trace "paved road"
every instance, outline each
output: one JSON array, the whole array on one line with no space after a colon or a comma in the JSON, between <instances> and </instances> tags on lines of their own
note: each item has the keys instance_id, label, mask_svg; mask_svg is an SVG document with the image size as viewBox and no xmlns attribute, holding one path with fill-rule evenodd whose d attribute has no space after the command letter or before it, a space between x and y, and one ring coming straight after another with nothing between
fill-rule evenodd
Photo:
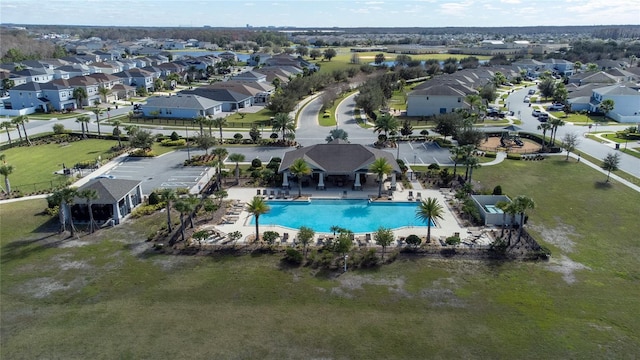
<instances>
[{"instance_id":1,"label":"paved road","mask_svg":"<svg viewBox=\"0 0 640 360\"><path fill-rule=\"evenodd\" d=\"M510 109L517 115L519 111L522 123L519 127L528 132L541 134L537 127L540 123L537 118L531 115L532 108L522 101L527 92L531 87L515 91L506 100ZM603 144L587 138L583 136L577 149L598 159L604 159L608 153L615 152L614 146L610 144ZM624 153L618 152L620 156L620 169L636 177L640 178L640 159ZM583 135L589 131L588 127L577 125L568 124L558 128L556 139L561 140L564 135L568 133L575 133ZM603 126L598 126L598 131L617 131L635 124L624 124L626 125ZM499 128L492 128L488 127L487 130L494 130Z\"/></svg>"}]
</instances>

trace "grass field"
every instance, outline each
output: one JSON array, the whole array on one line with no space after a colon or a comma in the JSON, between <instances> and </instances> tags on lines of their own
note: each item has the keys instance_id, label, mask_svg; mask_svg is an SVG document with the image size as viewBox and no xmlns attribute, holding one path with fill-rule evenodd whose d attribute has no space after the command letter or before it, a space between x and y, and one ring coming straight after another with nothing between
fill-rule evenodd
<instances>
[{"instance_id":1,"label":"grass field","mask_svg":"<svg viewBox=\"0 0 640 360\"><path fill-rule=\"evenodd\" d=\"M108 140L86 139L81 141L71 142L65 145L51 144L32 146L26 152L24 147L15 147L2 151L6 156L6 161L14 167L14 171L10 176L13 191L25 187L24 191L30 192L49 188L52 181L57 183L63 180L63 176L53 173L61 170L63 162L68 167L73 167L76 163L88 161L95 161L100 157L105 160L112 154L110 149L118 143L114 140Z\"/></svg>"},{"instance_id":2,"label":"grass field","mask_svg":"<svg viewBox=\"0 0 640 360\"><path fill-rule=\"evenodd\" d=\"M409 359L426 358L593 359L609 358L632 359L640 352L640 325L637 320L640 275L637 238L638 194L619 184L603 185L605 176L585 166L559 157L538 162L511 161L474 171L474 177L488 188L500 185L509 196L525 194L537 201L527 226L554 252L549 263L469 261L421 259L401 260L376 270L352 271L340 276L305 268L282 268L277 255L193 257L155 255L144 251L146 235L166 220L162 213L79 239L62 239L51 232L57 224L40 214L44 200L5 204L0 207L1 282L2 358L264 358Z\"/></svg>"}]
</instances>

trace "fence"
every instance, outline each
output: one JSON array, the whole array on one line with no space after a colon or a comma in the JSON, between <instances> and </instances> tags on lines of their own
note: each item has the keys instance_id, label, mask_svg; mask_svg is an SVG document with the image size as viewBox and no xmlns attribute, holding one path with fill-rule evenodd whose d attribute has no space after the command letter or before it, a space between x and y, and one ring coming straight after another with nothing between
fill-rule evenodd
<instances>
[{"instance_id":1,"label":"fence","mask_svg":"<svg viewBox=\"0 0 640 360\"><path fill-rule=\"evenodd\" d=\"M52 191L53 189L66 186L68 183L69 178L63 178L61 179L53 180L28 184L12 185L11 188L12 192L19 192L24 195L35 193L42 192Z\"/></svg>"},{"instance_id":2,"label":"fence","mask_svg":"<svg viewBox=\"0 0 640 360\"><path fill-rule=\"evenodd\" d=\"M191 119L167 118L156 118L132 117L130 122L141 124L176 126L182 127L187 126L191 128L199 128L199 124ZM255 121L253 122L249 121L245 122L241 121L228 121L223 129L235 128L248 129L255 125L260 129L264 127L264 129L271 130L272 124L270 120L264 120L262 121ZM219 130L215 126L211 131ZM208 130L209 127L205 125L202 127Z\"/></svg>"}]
</instances>

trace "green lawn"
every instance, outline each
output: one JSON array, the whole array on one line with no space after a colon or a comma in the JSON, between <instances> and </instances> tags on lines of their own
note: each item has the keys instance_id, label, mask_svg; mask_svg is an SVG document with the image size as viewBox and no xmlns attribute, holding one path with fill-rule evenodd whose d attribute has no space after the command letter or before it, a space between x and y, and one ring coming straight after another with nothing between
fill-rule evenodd
<instances>
[{"instance_id":1,"label":"green lawn","mask_svg":"<svg viewBox=\"0 0 640 360\"><path fill-rule=\"evenodd\" d=\"M6 161L15 167L10 177L12 190L21 190L26 193L50 188L52 183L56 186L67 178L53 173L61 170L63 162L67 167L72 167L77 163L88 161L96 161L100 156L104 161L113 155L110 149L118 143L114 140L107 140L88 139L80 141L72 142L64 145L56 144L37 145L29 147L15 147L2 151L6 156Z\"/></svg>"},{"instance_id":2,"label":"green lawn","mask_svg":"<svg viewBox=\"0 0 640 360\"><path fill-rule=\"evenodd\" d=\"M307 268L292 269L280 266L278 255L191 257L158 256L140 251L147 235L166 221L161 213L77 240L61 239L51 232L57 223L39 214L46 204L43 200L4 204L0 208L1 271L0 276L3 358L281 358L400 359L435 358L599 359L603 358L632 359L640 352L640 324L637 320L640 273L639 245L637 240L638 194L615 182L605 187L603 175L583 165L559 157L537 162L513 161L474 170L474 177L489 189L499 184L509 196L526 194L536 201L528 226L554 252L550 262L502 262L421 259L401 260L374 271L353 271L337 277Z\"/></svg>"}]
</instances>

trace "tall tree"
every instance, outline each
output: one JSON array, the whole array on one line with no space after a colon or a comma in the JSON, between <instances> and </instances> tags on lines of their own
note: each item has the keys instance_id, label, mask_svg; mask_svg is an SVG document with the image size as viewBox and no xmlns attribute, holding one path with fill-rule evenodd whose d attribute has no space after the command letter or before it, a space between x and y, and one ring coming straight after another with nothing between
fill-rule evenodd
<instances>
[{"instance_id":1,"label":"tall tree","mask_svg":"<svg viewBox=\"0 0 640 360\"><path fill-rule=\"evenodd\" d=\"M323 53L323 57L329 61L337 55L337 54L336 50L332 48L327 48Z\"/></svg>"},{"instance_id":2,"label":"tall tree","mask_svg":"<svg viewBox=\"0 0 640 360\"><path fill-rule=\"evenodd\" d=\"M29 122L29 119L27 115L21 115L13 119L19 128L19 126L22 126L23 131L25 140L30 147L32 145L27 133L25 124Z\"/></svg>"},{"instance_id":3,"label":"tall tree","mask_svg":"<svg viewBox=\"0 0 640 360\"><path fill-rule=\"evenodd\" d=\"M84 102L87 98L87 94L85 89L81 87L78 87L73 90L73 97L76 101L76 102L78 109L82 109L83 107Z\"/></svg>"},{"instance_id":4,"label":"tall tree","mask_svg":"<svg viewBox=\"0 0 640 360\"><path fill-rule=\"evenodd\" d=\"M552 130L553 126L550 123L546 122L544 123L542 123L539 125L537 127L538 130L542 130L543 136L543 149L546 145L546 132L550 130Z\"/></svg>"},{"instance_id":5,"label":"tall tree","mask_svg":"<svg viewBox=\"0 0 640 360\"><path fill-rule=\"evenodd\" d=\"M195 139L195 141L199 148L205 150L205 155L208 155L208 149L212 147L216 144L216 142L215 138L205 134L199 134Z\"/></svg>"},{"instance_id":6,"label":"tall tree","mask_svg":"<svg viewBox=\"0 0 640 360\"><path fill-rule=\"evenodd\" d=\"M199 126L200 135L204 135L204 126L207 119L207 117L201 115L194 118L194 122Z\"/></svg>"},{"instance_id":7,"label":"tall tree","mask_svg":"<svg viewBox=\"0 0 640 360\"><path fill-rule=\"evenodd\" d=\"M397 131L400 125L396 117L395 117L389 113L384 113L376 118L375 122L374 131L379 133L384 132L386 138L389 132Z\"/></svg>"},{"instance_id":8,"label":"tall tree","mask_svg":"<svg viewBox=\"0 0 640 360\"><path fill-rule=\"evenodd\" d=\"M611 171L615 171L618 170L620 159L620 155L617 153L608 153L603 161L603 163L602 168L607 171L608 171L607 176L606 182L608 183L609 181Z\"/></svg>"},{"instance_id":9,"label":"tall tree","mask_svg":"<svg viewBox=\"0 0 640 360\"><path fill-rule=\"evenodd\" d=\"M88 137L86 135L86 133L88 130L88 125L90 121L90 117L87 115L81 115L76 118L76 123L80 123L81 125L82 137L84 138Z\"/></svg>"},{"instance_id":10,"label":"tall tree","mask_svg":"<svg viewBox=\"0 0 640 360\"><path fill-rule=\"evenodd\" d=\"M473 114L474 110L478 110L479 108L482 104L482 98L480 95L476 94L470 94L465 97L466 102L469 104L470 110Z\"/></svg>"},{"instance_id":11,"label":"tall tree","mask_svg":"<svg viewBox=\"0 0 640 360\"><path fill-rule=\"evenodd\" d=\"M477 157L475 156L468 156L465 160L465 164L468 170L468 182L471 183L472 177L473 169L476 169L480 167L480 163Z\"/></svg>"},{"instance_id":12,"label":"tall tree","mask_svg":"<svg viewBox=\"0 0 640 360\"><path fill-rule=\"evenodd\" d=\"M385 252L387 247L392 243L394 239L394 235L392 230L384 227L380 227L374 234L374 240L376 244L382 247L382 260L384 261Z\"/></svg>"},{"instance_id":13,"label":"tall tree","mask_svg":"<svg viewBox=\"0 0 640 360\"><path fill-rule=\"evenodd\" d=\"M274 132L282 131L282 139L285 140L285 136L286 132L293 132L295 129L295 123L293 119L286 113L279 113L274 116L272 127Z\"/></svg>"},{"instance_id":14,"label":"tall tree","mask_svg":"<svg viewBox=\"0 0 640 360\"><path fill-rule=\"evenodd\" d=\"M245 155L237 153L233 153L229 155L229 161L235 162L235 169L234 171L236 180L236 184L239 184L239 173L240 171L239 166L239 162L243 162L245 159Z\"/></svg>"},{"instance_id":15,"label":"tall tree","mask_svg":"<svg viewBox=\"0 0 640 360\"><path fill-rule=\"evenodd\" d=\"M217 174L217 178L219 189L222 189L222 171L224 164L224 159L228 156L228 151L224 148L220 147L213 150L213 154L217 155L216 156L217 161L218 165Z\"/></svg>"},{"instance_id":16,"label":"tall tree","mask_svg":"<svg viewBox=\"0 0 640 360\"><path fill-rule=\"evenodd\" d=\"M558 127L566 125L565 124L565 123L562 119L556 118L552 118L548 121L552 126L552 135L551 133L552 138L550 144L551 145L555 145L556 138Z\"/></svg>"},{"instance_id":17,"label":"tall tree","mask_svg":"<svg viewBox=\"0 0 640 360\"><path fill-rule=\"evenodd\" d=\"M315 235L315 231L309 227L303 226L302 225L299 229L298 234L298 239L302 245L303 247L303 252L306 259L308 245L311 241Z\"/></svg>"},{"instance_id":18,"label":"tall tree","mask_svg":"<svg viewBox=\"0 0 640 360\"><path fill-rule=\"evenodd\" d=\"M301 197L302 177L311 174L312 170L306 162L301 158L297 158L299 159L295 159L291 166L289 168L290 173L297 177L298 187L298 197Z\"/></svg>"},{"instance_id":19,"label":"tall tree","mask_svg":"<svg viewBox=\"0 0 640 360\"><path fill-rule=\"evenodd\" d=\"M180 198L175 202L174 207L180 214L180 224L181 238L184 243L185 240L185 225L184 216L191 213L194 209L189 201L185 198Z\"/></svg>"},{"instance_id":20,"label":"tall tree","mask_svg":"<svg viewBox=\"0 0 640 360\"><path fill-rule=\"evenodd\" d=\"M570 153L574 151L577 146L580 142L580 140L579 136L575 133L566 133L563 138L562 141L563 148L567 151L567 155L565 160L567 160L568 161Z\"/></svg>"},{"instance_id":21,"label":"tall tree","mask_svg":"<svg viewBox=\"0 0 640 360\"><path fill-rule=\"evenodd\" d=\"M71 209L75 201L75 197L76 197L78 193L77 188L67 187L62 189L56 190L50 197L53 203L59 206L59 215L61 222L61 227L60 232L66 231L66 225L67 215L69 220L70 230L70 236L74 238L76 229L73 220Z\"/></svg>"},{"instance_id":22,"label":"tall tree","mask_svg":"<svg viewBox=\"0 0 640 360\"><path fill-rule=\"evenodd\" d=\"M11 187L9 179L9 175L13 174L14 168L12 165L6 164L3 163L0 167L0 175L4 176L5 188L7 195L11 195Z\"/></svg>"},{"instance_id":23,"label":"tall tree","mask_svg":"<svg viewBox=\"0 0 640 360\"><path fill-rule=\"evenodd\" d=\"M213 120L213 125L217 127L218 127L219 131L220 139L220 144L222 144L224 143L223 138L223 127L227 125L227 121L226 118L222 117L218 117L214 119Z\"/></svg>"},{"instance_id":24,"label":"tall tree","mask_svg":"<svg viewBox=\"0 0 640 360\"><path fill-rule=\"evenodd\" d=\"M14 118L9 121L14 125L15 125L16 128L19 136L20 142L22 142L22 133L20 128L21 120L19 116Z\"/></svg>"},{"instance_id":25,"label":"tall tree","mask_svg":"<svg viewBox=\"0 0 640 360\"><path fill-rule=\"evenodd\" d=\"M171 214L172 202L177 199L176 191L172 188L162 188L157 192L165 203L165 210L167 214L167 228L169 233L172 233L173 229L172 227Z\"/></svg>"},{"instance_id":26,"label":"tall tree","mask_svg":"<svg viewBox=\"0 0 640 360\"><path fill-rule=\"evenodd\" d=\"M464 157L466 153L465 148L460 146L456 146L449 149L452 156L452 160L454 161L454 172L453 174L455 178L455 176L457 172L457 165Z\"/></svg>"},{"instance_id":27,"label":"tall tree","mask_svg":"<svg viewBox=\"0 0 640 360\"><path fill-rule=\"evenodd\" d=\"M517 213L520 214L520 221L518 237L517 242L521 240L522 233L523 231L525 218L527 210L535 208L535 202L531 198L524 195L519 195L513 201L515 209L517 209Z\"/></svg>"},{"instance_id":28,"label":"tall tree","mask_svg":"<svg viewBox=\"0 0 640 360\"><path fill-rule=\"evenodd\" d=\"M104 111L105 110L99 107L98 108L98 104L95 104L95 108L91 111L95 114L96 118L96 122L98 129L98 135L101 136L100 123L100 116Z\"/></svg>"},{"instance_id":29,"label":"tall tree","mask_svg":"<svg viewBox=\"0 0 640 360\"><path fill-rule=\"evenodd\" d=\"M111 94L111 90L108 88L104 86L100 86L98 89L98 93L99 93L102 99L103 103L107 103L107 96Z\"/></svg>"},{"instance_id":30,"label":"tall tree","mask_svg":"<svg viewBox=\"0 0 640 360\"><path fill-rule=\"evenodd\" d=\"M11 147L12 141L10 134L10 129L12 129L14 125L14 124L11 123L11 121L4 121L0 123L0 128L4 128L6 131L8 139L9 144Z\"/></svg>"},{"instance_id":31,"label":"tall tree","mask_svg":"<svg viewBox=\"0 0 640 360\"><path fill-rule=\"evenodd\" d=\"M540 91L541 96L545 98L549 98L553 96L555 91L556 83L554 78L550 77L549 78L543 79L538 85L538 87Z\"/></svg>"},{"instance_id":32,"label":"tall tree","mask_svg":"<svg viewBox=\"0 0 640 360\"><path fill-rule=\"evenodd\" d=\"M444 210L436 198L429 197L420 202L416 211L416 217L421 220L427 222L427 242L430 242L430 232L432 224L437 219L443 219Z\"/></svg>"},{"instance_id":33,"label":"tall tree","mask_svg":"<svg viewBox=\"0 0 640 360\"><path fill-rule=\"evenodd\" d=\"M336 139L340 139L343 140L348 141L348 133L344 130L339 128L335 128L335 129L330 130L329 135L324 139L329 143Z\"/></svg>"},{"instance_id":34,"label":"tall tree","mask_svg":"<svg viewBox=\"0 0 640 360\"><path fill-rule=\"evenodd\" d=\"M119 120L114 120L110 122L113 127L113 136L114 134L117 138L118 142L118 147L121 148L122 148L121 135L122 132L120 128L120 125L122 125L122 122Z\"/></svg>"},{"instance_id":35,"label":"tall tree","mask_svg":"<svg viewBox=\"0 0 640 360\"><path fill-rule=\"evenodd\" d=\"M84 190L78 191L77 196L86 200L87 202L89 217L90 221L89 222L89 232L92 233L94 232L97 226L94 220L92 205L93 201L94 200L98 199L98 192L94 189L86 189Z\"/></svg>"},{"instance_id":36,"label":"tall tree","mask_svg":"<svg viewBox=\"0 0 640 360\"><path fill-rule=\"evenodd\" d=\"M259 217L264 214L270 211L270 207L267 204L262 197L256 196L247 204L246 210L255 217L255 230L256 232L255 237L256 241L260 241L259 232Z\"/></svg>"},{"instance_id":37,"label":"tall tree","mask_svg":"<svg viewBox=\"0 0 640 360\"><path fill-rule=\"evenodd\" d=\"M386 159L381 157L376 159L371 165L369 169L372 172L377 175L378 179L378 197L381 197L382 191L383 177L387 174L391 173L393 171L393 167L388 163Z\"/></svg>"}]
</instances>

